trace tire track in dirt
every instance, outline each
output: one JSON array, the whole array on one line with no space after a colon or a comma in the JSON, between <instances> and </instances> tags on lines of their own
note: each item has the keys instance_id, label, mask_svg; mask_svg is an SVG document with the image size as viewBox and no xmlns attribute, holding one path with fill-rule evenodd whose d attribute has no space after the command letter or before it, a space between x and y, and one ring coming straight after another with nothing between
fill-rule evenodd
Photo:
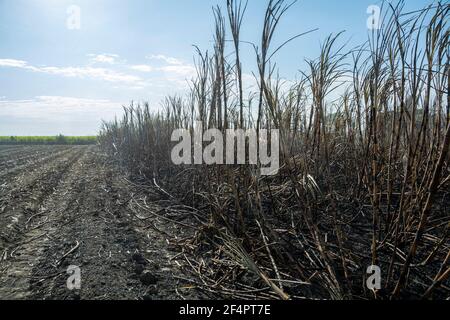
<instances>
[{"instance_id":1,"label":"tire track in dirt","mask_svg":"<svg viewBox=\"0 0 450 320\"><path fill-rule=\"evenodd\" d=\"M1 182L0 187L0 235L4 224L4 218L10 216L17 211L28 211L39 205L39 198L54 190L56 184L60 179L64 173L68 170L69 166L83 149L77 148L71 148L37 160L35 162L31 162L24 166L20 166L12 172L8 171L0 173Z\"/></svg>"},{"instance_id":2,"label":"tire track in dirt","mask_svg":"<svg viewBox=\"0 0 450 320\"><path fill-rule=\"evenodd\" d=\"M46 204L54 207L53 212L59 212L58 231L51 236L52 240L44 251L41 259L34 269L31 284L32 298L37 299L138 299L146 293L147 287L158 280L153 273L145 273L147 278L141 278L137 275L144 269L149 268L149 264L140 253L138 236L133 228L127 206L129 198L128 190L117 189L114 182L117 178L116 173L102 160L97 152L90 150L85 157L74 166L69 177L60 190L67 190L69 194L59 194ZM81 268L82 280L81 290L72 292L67 287L67 268L70 264ZM74 251L65 256L69 252L76 247Z\"/></svg>"},{"instance_id":3,"label":"tire track in dirt","mask_svg":"<svg viewBox=\"0 0 450 320\"><path fill-rule=\"evenodd\" d=\"M4 155L11 155L20 150L23 150L27 147L25 146L6 146L2 145L1 147L0 145L0 159L2 159Z\"/></svg>"},{"instance_id":4,"label":"tire track in dirt","mask_svg":"<svg viewBox=\"0 0 450 320\"><path fill-rule=\"evenodd\" d=\"M0 166L0 181L11 181L11 178L21 174L25 172L30 173L30 171L41 170L40 166L45 163L49 163L59 158L60 157L73 152L73 148L64 147L66 148L60 148L48 150L45 152L34 153L25 157L18 161L16 160L14 166L5 164ZM0 186L3 190L5 187L3 182ZM0 188L0 192L2 191ZM44 156L42 155L47 154Z\"/></svg>"},{"instance_id":5,"label":"tire track in dirt","mask_svg":"<svg viewBox=\"0 0 450 320\"><path fill-rule=\"evenodd\" d=\"M41 243L48 240L48 233L39 233L41 227L48 226L49 216L45 215L48 211L43 204L55 191L64 179L66 174L74 163L84 154L86 148L72 148L70 154L62 154L33 172L23 172L17 182L12 182L9 192L5 195L2 191L2 203L5 204L0 215L0 295L0 299L19 299L26 298L28 287L28 276L41 248ZM30 225L33 219L37 221L41 220L38 225Z\"/></svg>"},{"instance_id":6,"label":"tire track in dirt","mask_svg":"<svg viewBox=\"0 0 450 320\"><path fill-rule=\"evenodd\" d=\"M42 154L50 150L54 150L56 146L22 146L16 149L6 149L0 145L0 165L4 164L11 160L16 160L21 157ZM56 147L62 148L62 146L58 146Z\"/></svg>"},{"instance_id":7,"label":"tire track in dirt","mask_svg":"<svg viewBox=\"0 0 450 320\"><path fill-rule=\"evenodd\" d=\"M0 299L31 299L35 300L50 299L97 299L101 300L166 299L178 299L179 280L174 275L182 276L174 258L178 254L171 251L165 236L149 227L153 223L150 218L141 219L147 212L137 212L133 200L138 192L125 178L119 168L109 162L108 158L99 151L97 147L91 146L73 150L68 154L60 156L44 167L34 169L28 178L26 172L20 174L21 186L10 184L8 205L4 215L0 214L0 223L6 222L16 215L15 228L9 231L9 243L0 238L0 252L7 250L5 259L0 258ZM67 283L69 265L81 268L81 290L68 290ZM158 206L150 204L152 210L159 210ZM16 203L15 207L11 205L12 198ZM197 298L188 294L186 298ZM0 226L0 234L5 230Z\"/></svg>"}]
</instances>

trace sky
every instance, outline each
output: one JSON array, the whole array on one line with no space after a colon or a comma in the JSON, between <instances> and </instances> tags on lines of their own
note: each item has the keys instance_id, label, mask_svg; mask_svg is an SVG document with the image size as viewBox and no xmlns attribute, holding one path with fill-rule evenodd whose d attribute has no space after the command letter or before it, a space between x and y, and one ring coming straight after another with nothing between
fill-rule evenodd
<instances>
[{"instance_id":1,"label":"sky","mask_svg":"<svg viewBox=\"0 0 450 320\"><path fill-rule=\"evenodd\" d=\"M110 121L121 114L123 105L128 105L132 101L148 101L154 111L158 110L161 101L169 94L184 94L188 88L188 82L195 74L193 44L204 50L211 49L214 26L212 7L218 5L224 8L227 0L0 0L0 136L21 135L96 135L103 120ZM318 28L318 30L288 44L275 57L280 75L286 79L295 79L305 64L305 59L314 59L319 53L320 45L329 34L345 31L341 41L350 47L359 45L366 40L369 32L367 25L369 6L382 4L375 0L299 0L290 10L281 22L274 39L273 48L297 34ZM267 0L249 0L241 37L243 41L257 43L260 37ZM255 69L255 54L251 45L242 45L244 72L250 76ZM405 8L413 10L429 4L431 0L409 0Z\"/></svg>"}]
</instances>

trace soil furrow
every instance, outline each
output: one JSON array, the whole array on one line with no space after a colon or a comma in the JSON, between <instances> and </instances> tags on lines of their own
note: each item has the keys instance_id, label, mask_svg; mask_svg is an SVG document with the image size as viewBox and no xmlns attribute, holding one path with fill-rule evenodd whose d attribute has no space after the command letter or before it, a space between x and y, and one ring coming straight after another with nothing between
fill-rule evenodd
<instances>
[{"instance_id":1,"label":"soil furrow","mask_svg":"<svg viewBox=\"0 0 450 320\"><path fill-rule=\"evenodd\" d=\"M39 252L42 242L48 240L48 232L42 232L39 227L29 225L34 218L44 219L41 226L48 226L50 218L47 214L48 210L44 204L46 200L51 197L64 179L71 166L82 156L79 149L73 149L70 154L62 156L47 164L40 170L31 174L23 176L20 185L12 188L8 194L2 197L2 213L0 217L0 252L2 252L0 260L0 279L2 283L0 287L0 298L19 299L27 297L28 285L28 276Z\"/></svg>"},{"instance_id":2,"label":"soil furrow","mask_svg":"<svg viewBox=\"0 0 450 320\"><path fill-rule=\"evenodd\" d=\"M58 151L47 158L42 158L32 165L17 168L18 174L4 174L6 186L0 189L0 283L0 299L172 299L177 299L177 281L173 275L178 272L171 259L175 254L170 251L164 237L148 228L149 218L144 225L136 216L135 208L129 203L137 191L123 178L123 174L102 155L96 147L71 147L69 151ZM81 271L81 289L72 291L67 285L68 268L76 266Z\"/></svg>"}]
</instances>

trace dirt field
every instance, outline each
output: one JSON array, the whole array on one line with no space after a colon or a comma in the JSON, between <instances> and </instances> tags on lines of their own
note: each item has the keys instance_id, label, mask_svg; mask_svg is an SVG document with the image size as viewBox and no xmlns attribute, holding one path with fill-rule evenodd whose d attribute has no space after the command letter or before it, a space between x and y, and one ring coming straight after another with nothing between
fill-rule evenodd
<instances>
[{"instance_id":1,"label":"dirt field","mask_svg":"<svg viewBox=\"0 0 450 320\"><path fill-rule=\"evenodd\" d=\"M181 295L180 272L177 268L177 252L172 252L170 242L162 234L173 231L165 224L161 223L152 215L137 214L129 202L135 193L134 187L116 167L110 164L95 146L68 147L64 146L39 146L19 147L0 147L0 299L177 299L181 297L195 298L189 289ZM81 290L68 290L67 280L71 276L67 272L68 266L78 266L81 271ZM146 202L149 207L157 208L157 204Z\"/></svg>"}]
</instances>

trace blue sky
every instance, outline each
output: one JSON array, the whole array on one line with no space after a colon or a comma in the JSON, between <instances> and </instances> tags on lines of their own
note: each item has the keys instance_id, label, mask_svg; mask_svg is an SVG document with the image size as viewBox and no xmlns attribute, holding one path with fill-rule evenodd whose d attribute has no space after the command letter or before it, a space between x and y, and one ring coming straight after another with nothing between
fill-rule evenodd
<instances>
[{"instance_id":1,"label":"blue sky","mask_svg":"<svg viewBox=\"0 0 450 320\"><path fill-rule=\"evenodd\" d=\"M184 93L187 87L187 81L194 73L192 44L204 49L210 49L213 30L212 6L226 4L224 0L0 0L0 135L88 135L96 133L103 119L110 120L121 113L121 106L132 101L148 101L156 111L160 102L167 94ZM342 42L349 41L349 46L360 44L367 38L368 31L366 23L368 6L381 3L374 0L301 0L293 6L281 23L275 38L274 47L292 36L315 28L319 30L291 43L275 56L282 77L293 80L304 65L304 59L316 57L321 43L328 34L346 30ZM266 4L266 0L250 0L242 32L242 40L258 42ZM249 46L242 46L244 72L250 74L254 67L254 50ZM67 23L73 13L73 5L80 9L80 29L69 29ZM407 9L415 9L428 5L428 0L407 1Z\"/></svg>"}]
</instances>

